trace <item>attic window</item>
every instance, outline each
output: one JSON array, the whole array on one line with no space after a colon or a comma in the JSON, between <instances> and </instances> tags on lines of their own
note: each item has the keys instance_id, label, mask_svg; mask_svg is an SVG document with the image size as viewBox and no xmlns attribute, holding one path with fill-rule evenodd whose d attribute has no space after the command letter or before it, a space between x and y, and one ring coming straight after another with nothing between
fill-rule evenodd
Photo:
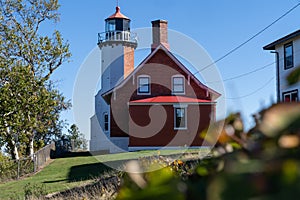
<instances>
[{"instance_id":1,"label":"attic window","mask_svg":"<svg viewBox=\"0 0 300 200\"><path fill-rule=\"evenodd\" d=\"M138 94L143 95L149 95L150 93L150 77L146 75L141 75L143 76L139 76L138 79Z\"/></svg>"},{"instance_id":2,"label":"attic window","mask_svg":"<svg viewBox=\"0 0 300 200\"><path fill-rule=\"evenodd\" d=\"M172 77L172 90L173 94L184 94L185 92L184 76L180 75L176 75Z\"/></svg>"}]
</instances>

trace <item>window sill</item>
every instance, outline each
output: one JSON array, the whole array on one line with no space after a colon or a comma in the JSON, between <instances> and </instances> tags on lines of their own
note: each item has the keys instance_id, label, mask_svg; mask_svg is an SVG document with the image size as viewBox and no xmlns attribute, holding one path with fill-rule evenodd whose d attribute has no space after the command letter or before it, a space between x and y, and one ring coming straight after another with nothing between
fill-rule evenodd
<instances>
[{"instance_id":1,"label":"window sill","mask_svg":"<svg viewBox=\"0 0 300 200\"><path fill-rule=\"evenodd\" d=\"M179 93L181 92L172 92L172 95L185 95L185 92Z\"/></svg>"},{"instance_id":2,"label":"window sill","mask_svg":"<svg viewBox=\"0 0 300 200\"><path fill-rule=\"evenodd\" d=\"M151 95L151 93L141 93L137 92L137 95L142 95L140 96L145 95L146 96L147 95Z\"/></svg>"},{"instance_id":3,"label":"window sill","mask_svg":"<svg viewBox=\"0 0 300 200\"><path fill-rule=\"evenodd\" d=\"M284 70L288 70L294 68L294 66L289 66L291 67L284 67Z\"/></svg>"},{"instance_id":4,"label":"window sill","mask_svg":"<svg viewBox=\"0 0 300 200\"><path fill-rule=\"evenodd\" d=\"M182 127L184 128L174 128L174 130L188 130L187 127Z\"/></svg>"}]
</instances>

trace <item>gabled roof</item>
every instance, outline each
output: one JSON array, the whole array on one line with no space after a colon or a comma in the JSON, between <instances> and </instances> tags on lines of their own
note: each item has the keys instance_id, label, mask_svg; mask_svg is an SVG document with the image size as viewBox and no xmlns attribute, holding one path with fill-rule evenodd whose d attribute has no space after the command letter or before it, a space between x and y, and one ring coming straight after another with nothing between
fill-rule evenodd
<instances>
[{"instance_id":1,"label":"gabled roof","mask_svg":"<svg viewBox=\"0 0 300 200\"><path fill-rule=\"evenodd\" d=\"M116 7L116 12L105 20L120 18L118 19L125 19L129 20L129 18L124 15L120 12L120 7Z\"/></svg>"},{"instance_id":2,"label":"gabled roof","mask_svg":"<svg viewBox=\"0 0 300 200\"><path fill-rule=\"evenodd\" d=\"M194 80L198 85L201 88L206 90L212 94L217 98L214 99L216 99L221 96L221 94L206 86L202 83L201 83L197 77L193 74L176 58L164 45L161 44L145 58L138 67L133 70L126 78L119 83L113 88L108 91L103 93L102 96L103 97L104 97L110 94L115 91L115 90L120 88L136 73L160 50L162 50L182 69L186 74L190 75L190 78Z\"/></svg>"},{"instance_id":3,"label":"gabled roof","mask_svg":"<svg viewBox=\"0 0 300 200\"><path fill-rule=\"evenodd\" d=\"M264 50L275 50L276 45L281 44L300 35L300 29L296 31L281 38L263 47Z\"/></svg>"},{"instance_id":4,"label":"gabled roof","mask_svg":"<svg viewBox=\"0 0 300 200\"><path fill-rule=\"evenodd\" d=\"M135 104L152 103L189 103L208 104L215 103L209 100L202 99L192 98L181 96L158 96L156 97L148 98L139 100L131 101L130 100L131 105L132 103Z\"/></svg>"}]
</instances>

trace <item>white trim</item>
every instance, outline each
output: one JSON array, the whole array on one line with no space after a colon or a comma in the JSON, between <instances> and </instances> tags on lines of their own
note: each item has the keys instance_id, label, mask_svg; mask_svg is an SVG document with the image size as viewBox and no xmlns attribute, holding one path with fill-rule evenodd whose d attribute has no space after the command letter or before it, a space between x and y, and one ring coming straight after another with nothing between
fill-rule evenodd
<instances>
[{"instance_id":1,"label":"white trim","mask_svg":"<svg viewBox=\"0 0 300 200\"><path fill-rule=\"evenodd\" d=\"M137 78L137 94L140 95L151 95L151 77L148 75L139 75ZM148 83L149 91L150 92L146 93L139 92L139 88L140 86L139 82L140 78L148 78L149 82Z\"/></svg>"},{"instance_id":2,"label":"white trim","mask_svg":"<svg viewBox=\"0 0 300 200\"><path fill-rule=\"evenodd\" d=\"M299 102L299 98L298 89L294 89L296 90L291 90L283 92L282 93L282 99L283 97L282 102L287 102L289 101L285 101L286 97L287 96L291 97L289 98L291 100L288 102ZM298 95L296 97L296 101L293 101L292 98L291 98L293 94L294 94Z\"/></svg>"},{"instance_id":3,"label":"white trim","mask_svg":"<svg viewBox=\"0 0 300 200\"><path fill-rule=\"evenodd\" d=\"M172 94L177 95L185 95L186 88L185 87L185 76L184 76L181 74L176 74L178 75L173 75L171 78L172 93ZM182 78L183 80L183 92L174 92L174 78Z\"/></svg>"},{"instance_id":4,"label":"white trim","mask_svg":"<svg viewBox=\"0 0 300 200\"><path fill-rule=\"evenodd\" d=\"M173 111L174 115L174 130L186 130L188 129L187 124L187 120L188 122L187 117L187 105L185 108L184 104L182 108L181 106L175 107L175 104L174 106L174 113ZM176 109L184 109L185 127L176 127Z\"/></svg>"},{"instance_id":5,"label":"white trim","mask_svg":"<svg viewBox=\"0 0 300 200\"><path fill-rule=\"evenodd\" d=\"M187 108L189 104L185 103L177 103L172 105L174 106L172 107L177 108Z\"/></svg>"},{"instance_id":6,"label":"white trim","mask_svg":"<svg viewBox=\"0 0 300 200\"><path fill-rule=\"evenodd\" d=\"M134 147L128 147L128 151L131 152L137 151L150 150L180 150L197 149L209 149L212 147L208 146L193 146L189 147L177 146L167 147L169 146L138 146Z\"/></svg>"},{"instance_id":7,"label":"white trim","mask_svg":"<svg viewBox=\"0 0 300 200\"><path fill-rule=\"evenodd\" d=\"M117 98L117 94L115 89L113 92L113 98L115 102Z\"/></svg>"},{"instance_id":8,"label":"white trim","mask_svg":"<svg viewBox=\"0 0 300 200\"><path fill-rule=\"evenodd\" d=\"M132 80L134 81L132 82L134 86L135 84L135 76L134 74Z\"/></svg>"}]
</instances>

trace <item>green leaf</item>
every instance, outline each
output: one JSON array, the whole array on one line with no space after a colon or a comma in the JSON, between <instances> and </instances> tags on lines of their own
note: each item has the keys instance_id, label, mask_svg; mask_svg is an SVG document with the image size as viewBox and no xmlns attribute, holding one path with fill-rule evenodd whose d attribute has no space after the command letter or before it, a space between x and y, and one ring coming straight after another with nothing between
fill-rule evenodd
<instances>
[{"instance_id":1,"label":"green leaf","mask_svg":"<svg viewBox=\"0 0 300 200\"><path fill-rule=\"evenodd\" d=\"M292 71L287 77L288 78L286 78L289 85L293 85L299 82L300 80L300 67L298 67Z\"/></svg>"}]
</instances>

